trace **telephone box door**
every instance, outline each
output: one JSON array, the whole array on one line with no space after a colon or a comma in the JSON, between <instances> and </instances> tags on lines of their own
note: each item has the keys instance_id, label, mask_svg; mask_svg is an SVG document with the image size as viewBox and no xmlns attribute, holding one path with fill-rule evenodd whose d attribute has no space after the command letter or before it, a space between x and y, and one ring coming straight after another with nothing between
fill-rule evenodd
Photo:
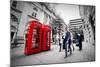
<instances>
[{"instance_id":1,"label":"telephone box door","mask_svg":"<svg viewBox=\"0 0 100 67\"><path fill-rule=\"evenodd\" d=\"M50 50L51 44L51 27L47 25L43 25L42 28L43 33L42 31L43 38L42 45L43 43L42 47L43 45L42 49L43 51Z\"/></svg>"}]
</instances>

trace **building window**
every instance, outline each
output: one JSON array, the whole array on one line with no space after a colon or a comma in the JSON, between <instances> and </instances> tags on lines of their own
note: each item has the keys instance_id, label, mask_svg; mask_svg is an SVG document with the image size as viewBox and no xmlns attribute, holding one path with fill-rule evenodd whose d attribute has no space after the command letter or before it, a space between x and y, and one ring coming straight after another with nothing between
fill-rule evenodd
<instances>
[{"instance_id":1,"label":"building window","mask_svg":"<svg viewBox=\"0 0 100 67\"><path fill-rule=\"evenodd\" d=\"M33 12L32 15L34 17L38 16L37 15L37 13Z\"/></svg>"},{"instance_id":2,"label":"building window","mask_svg":"<svg viewBox=\"0 0 100 67\"><path fill-rule=\"evenodd\" d=\"M18 19L15 15L11 14L11 20L15 22L18 22Z\"/></svg>"},{"instance_id":3,"label":"building window","mask_svg":"<svg viewBox=\"0 0 100 67\"><path fill-rule=\"evenodd\" d=\"M91 35L88 36L91 37Z\"/></svg>"},{"instance_id":4,"label":"building window","mask_svg":"<svg viewBox=\"0 0 100 67\"><path fill-rule=\"evenodd\" d=\"M15 32L11 32L11 42L13 39L13 35L14 37Z\"/></svg>"},{"instance_id":5,"label":"building window","mask_svg":"<svg viewBox=\"0 0 100 67\"><path fill-rule=\"evenodd\" d=\"M13 1L12 6L16 8L17 4L17 1Z\"/></svg>"},{"instance_id":6,"label":"building window","mask_svg":"<svg viewBox=\"0 0 100 67\"><path fill-rule=\"evenodd\" d=\"M38 11L38 9L34 7L33 10Z\"/></svg>"},{"instance_id":7,"label":"building window","mask_svg":"<svg viewBox=\"0 0 100 67\"><path fill-rule=\"evenodd\" d=\"M45 23L48 23L48 16L49 15L45 14L46 16L45 21L46 19Z\"/></svg>"}]
</instances>

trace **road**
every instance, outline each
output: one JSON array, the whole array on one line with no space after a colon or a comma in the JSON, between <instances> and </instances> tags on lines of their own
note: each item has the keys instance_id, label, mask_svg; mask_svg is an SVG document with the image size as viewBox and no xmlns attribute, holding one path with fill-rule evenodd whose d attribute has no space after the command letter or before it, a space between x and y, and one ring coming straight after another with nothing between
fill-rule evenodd
<instances>
[{"instance_id":1,"label":"road","mask_svg":"<svg viewBox=\"0 0 100 67\"><path fill-rule=\"evenodd\" d=\"M78 50L78 47L75 46L75 50L74 50L72 55L70 55L66 58L64 58L65 54L64 50L63 49L60 53L59 50L59 46L54 44L52 46L50 51L47 51L35 54L28 56L26 56L23 54L24 50L23 49L24 45L21 45L21 47L15 48L11 50L11 64L14 65L30 65L45 64L60 63L65 63L78 62L93 61L95 60L95 47L94 46L90 44L85 44L83 41L83 50L81 51Z\"/></svg>"}]
</instances>

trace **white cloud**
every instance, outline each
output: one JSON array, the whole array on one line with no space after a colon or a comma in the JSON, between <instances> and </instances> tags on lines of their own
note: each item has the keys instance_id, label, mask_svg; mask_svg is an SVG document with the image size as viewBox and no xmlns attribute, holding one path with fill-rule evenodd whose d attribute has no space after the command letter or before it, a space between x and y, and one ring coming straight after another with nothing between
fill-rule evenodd
<instances>
[{"instance_id":1,"label":"white cloud","mask_svg":"<svg viewBox=\"0 0 100 67\"><path fill-rule=\"evenodd\" d=\"M64 4L57 4L56 9L57 14L59 14L62 19L63 19L66 24L70 23L69 22L69 20L80 18L79 11L79 6L78 5L74 5Z\"/></svg>"}]
</instances>

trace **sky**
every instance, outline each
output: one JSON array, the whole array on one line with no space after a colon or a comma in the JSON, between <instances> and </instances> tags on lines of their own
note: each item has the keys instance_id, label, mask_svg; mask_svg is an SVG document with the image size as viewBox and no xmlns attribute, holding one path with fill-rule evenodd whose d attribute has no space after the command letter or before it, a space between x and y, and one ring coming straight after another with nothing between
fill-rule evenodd
<instances>
[{"instance_id":1,"label":"sky","mask_svg":"<svg viewBox=\"0 0 100 67\"><path fill-rule=\"evenodd\" d=\"M60 14L60 16L64 21L67 25L69 22L69 20L80 18L79 11L79 6L78 5L74 5L64 4L57 4L56 7L56 12L59 16Z\"/></svg>"}]
</instances>

